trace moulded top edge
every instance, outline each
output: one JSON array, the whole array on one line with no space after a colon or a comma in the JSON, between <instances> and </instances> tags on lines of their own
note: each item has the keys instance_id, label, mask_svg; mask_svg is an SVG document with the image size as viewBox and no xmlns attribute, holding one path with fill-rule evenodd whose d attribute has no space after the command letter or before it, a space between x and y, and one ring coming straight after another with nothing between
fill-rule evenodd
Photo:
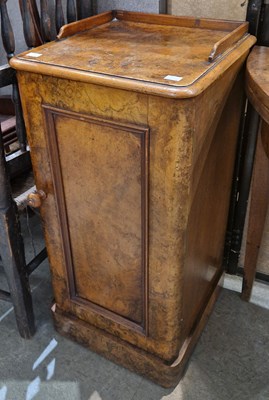
<instances>
[{"instance_id":1,"label":"moulded top edge","mask_svg":"<svg viewBox=\"0 0 269 400\"><path fill-rule=\"evenodd\" d=\"M238 60L242 57L246 58L250 48L254 44L256 40L254 36L248 36L242 43L222 60L219 59L211 73L206 74L191 85L187 86L177 86L166 84L159 84L126 78L112 76L67 68L60 68L57 66L44 64L33 61L26 61L17 57L13 57L10 62L11 66L19 71L22 71L55 77L58 78L84 82L114 88L134 91L142 93L172 98L189 98L197 96L209 87L212 83Z\"/></svg>"},{"instance_id":2,"label":"moulded top edge","mask_svg":"<svg viewBox=\"0 0 269 400\"><path fill-rule=\"evenodd\" d=\"M172 25L156 24L151 21L178 21L179 17L164 16L125 12L109 12L68 25L70 34L70 26L73 35L46 44L21 54L11 60L11 66L16 69L91 82L116 87L124 86L140 91L175 97L191 96L197 90L194 86L203 80L208 76L212 80L216 79L215 69L225 65L225 58L236 60L236 49L246 47L250 48L255 39L250 37L245 31L245 24L233 23L236 35L232 37L225 31L217 29L218 24L214 23L215 29L197 29L193 27ZM79 24L79 33L74 33L74 26ZM228 37L230 45L227 49L225 41ZM207 57L215 51L210 62ZM187 20L180 18L181 25ZM125 15L125 19L119 19L121 15ZM139 15L139 22L135 21ZM214 20L209 20L212 25ZM116 14L119 18L113 18Z\"/></svg>"}]
</instances>

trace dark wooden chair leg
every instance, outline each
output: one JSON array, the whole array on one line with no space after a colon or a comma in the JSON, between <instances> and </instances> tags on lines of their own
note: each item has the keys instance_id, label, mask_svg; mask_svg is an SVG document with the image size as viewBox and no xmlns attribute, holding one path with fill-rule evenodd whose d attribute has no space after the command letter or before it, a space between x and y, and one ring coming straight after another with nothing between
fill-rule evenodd
<instances>
[{"instance_id":1,"label":"dark wooden chair leg","mask_svg":"<svg viewBox=\"0 0 269 400\"><path fill-rule=\"evenodd\" d=\"M69 23L73 22L77 20L77 15L76 4L75 0L67 0L67 19L68 23Z\"/></svg>"},{"instance_id":2,"label":"dark wooden chair leg","mask_svg":"<svg viewBox=\"0 0 269 400\"><path fill-rule=\"evenodd\" d=\"M32 300L26 267L23 240L20 231L20 226L18 213L16 204L12 198L9 181L7 176L6 167L2 143L0 141L0 185L1 189L0 198L0 252L5 274L7 279L12 302L14 307L15 315L19 332L23 338L30 338L35 332L34 315L33 313Z\"/></svg>"},{"instance_id":3,"label":"dark wooden chair leg","mask_svg":"<svg viewBox=\"0 0 269 400\"><path fill-rule=\"evenodd\" d=\"M62 1L60 0L56 0L55 16L56 28L57 34L59 33L60 29L65 23L64 15L63 12Z\"/></svg>"},{"instance_id":4,"label":"dark wooden chair leg","mask_svg":"<svg viewBox=\"0 0 269 400\"><path fill-rule=\"evenodd\" d=\"M15 158L13 154L5 158L3 150L2 135L0 128L0 243L0 257L9 286L9 293L0 289L0 299L11 302L13 304L19 332L23 338L30 338L35 332L35 328L31 294L29 284L29 275L46 257L46 249L42 251L26 266L23 240L21 235L19 219L17 206L11 195L9 180L7 173L7 168L15 176L17 172L23 170L25 165L29 166L29 154L26 137L22 109L16 76L12 69L5 66L0 68L0 87L13 84L13 96L16 118L16 131L20 145L20 155ZM29 48L34 47L46 41L50 41L56 37L56 33L64 22L62 4L61 0L53 2L46 0L40 0L41 17L40 18L36 0L19 0L23 23L25 40ZM8 60L15 54L15 40L7 9L7 0L0 0L1 36ZM92 14L92 1L67 0L67 14L69 22L76 20L78 16L82 18Z\"/></svg>"},{"instance_id":5,"label":"dark wooden chair leg","mask_svg":"<svg viewBox=\"0 0 269 400\"><path fill-rule=\"evenodd\" d=\"M26 132L23 115L22 108L18 86L17 82L15 77L15 80L13 84L13 90L12 97L14 104L15 108L16 120L16 130L18 139L20 146L21 151L24 152L27 150L27 145Z\"/></svg>"},{"instance_id":6,"label":"dark wooden chair leg","mask_svg":"<svg viewBox=\"0 0 269 400\"><path fill-rule=\"evenodd\" d=\"M87 1L81 0L77 0L77 13L78 19L81 19L86 18L92 15L93 15L93 1L89 0Z\"/></svg>"},{"instance_id":7,"label":"dark wooden chair leg","mask_svg":"<svg viewBox=\"0 0 269 400\"><path fill-rule=\"evenodd\" d=\"M41 31L40 18L38 8L35 0L19 0L20 9L22 17L24 36L26 43L29 48L36 47L42 44L43 42Z\"/></svg>"},{"instance_id":8,"label":"dark wooden chair leg","mask_svg":"<svg viewBox=\"0 0 269 400\"><path fill-rule=\"evenodd\" d=\"M243 282L241 298L246 301L249 301L251 295L253 284L254 283L259 250L262 238L268 205L269 191L269 162L262 144L261 135L258 135L258 140L255 161L252 182L251 198L249 216L249 220L247 232L247 239L245 255L244 270ZM262 135L264 135L264 130L269 128L263 122L262 127Z\"/></svg>"}]
</instances>

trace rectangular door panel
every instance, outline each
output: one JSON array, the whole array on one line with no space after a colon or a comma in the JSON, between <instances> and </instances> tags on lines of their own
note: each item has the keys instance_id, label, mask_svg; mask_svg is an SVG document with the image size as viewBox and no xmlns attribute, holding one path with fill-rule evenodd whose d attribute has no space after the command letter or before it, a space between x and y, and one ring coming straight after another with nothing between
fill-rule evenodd
<instances>
[{"instance_id":1,"label":"rectangular door panel","mask_svg":"<svg viewBox=\"0 0 269 400\"><path fill-rule=\"evenodd\" d=\"M148 268L147 264L148 210L148 129L140 126L127 125L54 108L44 105L46 130L56 198L59 215L71 301L79 302L95 311L121 323L133 324L145 331L147 327L147 309L148 295L147 290Z\"/></svg>"}]
</instances>

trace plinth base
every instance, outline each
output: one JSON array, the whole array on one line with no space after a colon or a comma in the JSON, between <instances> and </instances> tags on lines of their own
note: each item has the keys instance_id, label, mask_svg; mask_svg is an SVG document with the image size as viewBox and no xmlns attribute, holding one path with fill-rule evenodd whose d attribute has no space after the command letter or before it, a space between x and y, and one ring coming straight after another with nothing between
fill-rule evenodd
<instances>
[{"instance_id":1,"label":"plinth base","mask_svg":"<svg viewBox=\"0 0 269 400\"><path fill-rule=\"evenodd\" d=\"M125 341L91 325L69 314L63 313L58 307L54 308L53 315L55 327L58 332L65 337L70 338L112 361L155 382L160 385L167 388L175 386L179 381L183 375L188 360L207 321L212 310L221 288L222 278L213 291L204 309L199 318L194 325L191 333L186 339L182 347L176 360L170 365L163 360Z\"/></svg>"}]
</instances>

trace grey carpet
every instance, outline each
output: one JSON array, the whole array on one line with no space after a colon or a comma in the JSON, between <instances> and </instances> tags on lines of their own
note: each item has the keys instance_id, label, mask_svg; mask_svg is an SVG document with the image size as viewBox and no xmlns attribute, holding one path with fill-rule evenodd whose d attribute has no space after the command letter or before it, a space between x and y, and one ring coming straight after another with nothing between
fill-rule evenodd
<instances>
[{"instance_id":1,"label":"grey carpet","mask_svg":"<svg viewBox=\"0 0 269 400\"><path fill-rule=\"evenodd\" d=\"M20 338L17 331L13 313L10 304L0 303L0 400L101 400L262 400L269 400L269 310L256 305L242 302L238 294L224 288L207 325L190 360L184 377L176 388L166 390L112 363L74 343L58 335L54 330L50 315L52 296L48 264L46 260L31 277L31 282L37 326L37 332L33 340L27 341ZM54 338L58 344L45 359L33 370L33 364ZM29 224L33 224L35 247L40 248L41 244L40 228L36 227L35 218L31 218ZM26 243L30 253L34 253L31 242L28 236ZM28 228L24 217L24 232L27 236ZM269 300L269 287L265 287L265 292Z\"/></svg>"}]
</instances>

